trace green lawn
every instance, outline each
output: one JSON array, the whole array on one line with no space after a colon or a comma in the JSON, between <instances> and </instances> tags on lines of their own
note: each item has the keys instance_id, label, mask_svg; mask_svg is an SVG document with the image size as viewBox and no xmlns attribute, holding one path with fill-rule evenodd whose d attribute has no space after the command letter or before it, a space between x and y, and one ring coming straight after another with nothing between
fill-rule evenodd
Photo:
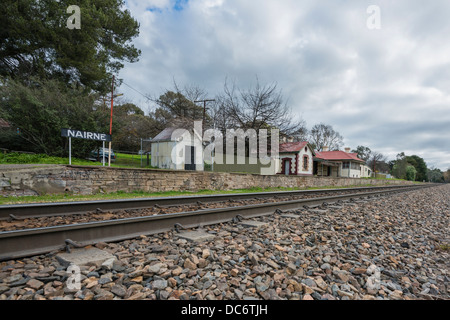
<instances>
[{"instance_id":1,"label":"green lawn","mask_svg":"<svg viewBox=\"0 0 450 320\"><path fill-rule=\"evenodd\" d=\"M8 153L6 154L0 153L0 164L69 164L69 158L55 157L50 156L43 154L35 154L13 153ZM95 163L87 160L75 158L72 157L72 164L77 165L97 165L97 164L101 165L101 163Z\"/></svg>"},{"instance_id":2,"label":"green lawn","mask_svg":"<svg viewBox=\"0 0 450 320\"><path fill-rule=\"evenodd\" d=\"M6 154L0 153L0 164L69 164L69 158L59 157L54 157L43 154L35 154L13 153L8 153ZM112 167L128 167L141 168L141 160L140 155L133 155L120 153L116 153L116 161L111 164ZM81 159L72 157L72 165L102 166L101 162L94 161L90 161L85 159ZM146 167L147 161L146 154L143 158L143 168L151 168L151 166Z\"/></svg>"},{"instance_id":3,"label":"green lawn","mask_svg":"<svg viewBox=\"0 0 450 320\"><path fill-rule=\"evenodd\" d=\"M116 158L115 165L122 166L139 167L140 169L141 165L141 155L133 154L116 153ZM142 155L142 163L143 167L148 167L146 166L147 162L147 155ZM151 163L151 155L149 159ZM149 169L152 166L148 166Z\"/></svg>"}]
</instances>

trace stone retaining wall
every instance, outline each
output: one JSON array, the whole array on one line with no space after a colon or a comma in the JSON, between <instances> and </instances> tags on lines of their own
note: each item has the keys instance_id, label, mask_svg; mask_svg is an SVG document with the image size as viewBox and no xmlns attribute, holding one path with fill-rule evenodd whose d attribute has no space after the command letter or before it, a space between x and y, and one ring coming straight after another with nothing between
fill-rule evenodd
<instances>
[{"instance_id":1,"label":"stone retaining wall","mask_svg":"<svg viewBox=\"0 0 450 320\"><path fill-rule=\"evenodd\" d=\"M0 195L37 195L59 193L88 194L103 193L122 191L126 192L139 191L153 192L168 191L227 190L256 187L306 187L339 186L397 184L411 184L412 182L389 180L384 180L347 178L315 177L300 177L279 175L275 176L265 176L246 174L197 172L159 170L112 168L89 166L72 166L56 165L37 167L23 167L19 166L9 167L0 165Z\"/></svg>"}]
</instances>

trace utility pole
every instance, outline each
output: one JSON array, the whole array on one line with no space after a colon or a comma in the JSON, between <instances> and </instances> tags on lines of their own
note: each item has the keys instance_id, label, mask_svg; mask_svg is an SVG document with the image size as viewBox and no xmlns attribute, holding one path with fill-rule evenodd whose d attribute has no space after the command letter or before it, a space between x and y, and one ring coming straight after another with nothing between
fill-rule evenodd
<instances>
[{"instance_id":1,"label":"utility pole","mask_svg":"<svg viewBox=\"0 0 450 320\"><path fill-rule=\"evenodd\" d=\"M111 136L112 132L112 126L113 112L113 108L114 90L114 80L115 78L113 74L112 81L111 98L111 107L110 124L110 131L109 133ZM108 165L110 168L111 160L111 141L109 141L109 148L108 161ZM105 152L103 149L103 153Z\"/></svg>"},{"instance_id":2,"label":"utility pole","mask_svg":"<svg viewBox=\"0 0 450 320\"><path fill-rule=\"evenodd\" d=\"M205 129L204 130L205 125L206 109L206 103L209 102L214 102L217 100L213 99L204 99L206 100L202 100L194 101L194 103L204 102L203 103L203 113L202 124L202 128L201 139L203 138L203 134ZM213 165L213 160L212 162L212 167Z\"/></svg>"},{"instance_id":3,"label":"utility pole","mask_svg":"<svg viewBox=\"0 0 450 320\"><path fill-rule=\"evenodd\" d=\"M113 103L114 97L122 96L124 94L116 94L118 95L114 96L114 81L115 77L113 74L112 80L111 99L111 106L110 125L110 135L112 135L112 128L113 110ZM109 148L108 161L108 165L110 168L111 160L111 141L109 141ZM104 154L104 149L103 152Z\"/></svg>"},{"instance_id":4,"label":"utility pole","mask_svg":"<svg viewBox=\"0 0 450 320\"><path fill-rule=\"evenodd\" d=\"M213 99L204 99L206 100L202 100L194 101L194 103L196 103L203 102L204 106L203 107L203 111L202 126L202 130L205 130L203 129L205 124L204 121L205 123L206 111L206 103L209 102L213 102L217 100ZM203 132L202 133L203 135Z\"/></svg>"}]
</instances>

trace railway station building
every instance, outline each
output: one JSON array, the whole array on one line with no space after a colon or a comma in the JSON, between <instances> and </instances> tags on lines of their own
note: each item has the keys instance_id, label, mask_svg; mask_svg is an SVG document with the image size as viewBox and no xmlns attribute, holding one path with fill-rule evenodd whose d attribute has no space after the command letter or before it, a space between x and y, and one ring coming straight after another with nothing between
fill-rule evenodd
<instances>
[{"instance_id":1,"label":"railway station building","mask_svg":"<svg viewBox=\"0 0 450 320\"><path fill-rule=\"evenodd\" d=\"M305 142L289 142L280 144L279 149L279 165L278 169L277 174L287 175L306 176L313 176L313 160L315 153L312 146L308 142L304 141Z\"/></svg>"},{"instance_id":2,"label":"railway station building","mask_svg":"<svg viewBox=\"0 0 450 320\"><path fill-rule=\"evenodd\" d=\"M175 126L166 128L151 140L151 165L157 168L173 170L204 171L203 151L200 137L197 137L195 131L190 131L190 130Z\"/></svg>"},{"instance_id":3,"label":"railway station building","mask_svg":"<svg viewBox=\"0 0 450 320\"><path fill-rule=\"evenodd\" d=\"M358 158L357 153L350 152L350 148L345 148L345 151L330 151L325 146L322 151L316 151L310 143L306 141L296 142L283 140L279 145L278 157L272 160L269 168L265 171L265 175L310 176L326 177L359 178L370 177L372 172L362 159ZM176 125L165 129L151 140L151 165L158 168L172 170L205 171L203 141L199 134L200 130L190 130ZM215 172L243 172L259 174L261 170L261 164L254 168L248 164L247 157L240 165L235 156L234 163L214 163L211 169Z\"/></svg>"},{"instance_id":4,"label":"railway station building","mask_svg":"<svg viewBox=\"0 0 450 320\"><path fill-rule=\"evenodd\" d=\"M279 149L279 165L277 174L303 176L320 176L354 178L370 177L371 173L370 168L365 165L365 160L358 158L357 153L351 153L350 148L346 148L345 151L329 151L326 146L323 151L315 151L307 141L302 142L289 142L280 144Z\"/></svg>"},{"instance_id":5,"label":"railway station building","mask_svg":"<svg viewBox=\"0 0 450 320\"><path fill-rule=\"evenodd\" d=\"M350 148L346 148L345 151L329 151L325 146L323 151L315 151L313 174L317 176L342 177L349 178L357 178L370 177L372 171L365 164L364 160L358 158L357 153L351 153Z\"/></svg>"}]
</instances>

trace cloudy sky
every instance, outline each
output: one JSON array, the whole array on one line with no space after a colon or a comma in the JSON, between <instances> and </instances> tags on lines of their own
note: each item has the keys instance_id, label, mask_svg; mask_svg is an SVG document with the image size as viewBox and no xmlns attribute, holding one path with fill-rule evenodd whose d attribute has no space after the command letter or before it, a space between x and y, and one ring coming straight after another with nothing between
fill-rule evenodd
<instances>
[{"instance_id":1,"label":"cloudy sky","mask_svg":"<svg viewBox=\"0 0 450 320\"><path fill-rule=\"evenodd\" d=\"M119 89L128 101L136 102L145 112L154 105L137 92L156 97L172 88L174 78L180 86L195 85L205 89L212 98L222 91L225 78L234 80L237 86L244 89L254 86L256 75L263 84L276 83L295 114L305 120L309 129L317 123L331 124L344 138L345 146L353 148L363 145L384 154L391 160L402 151L409 155L415 154L424 158L428 166L446 170L450 164L450 2L446 0L369 0L126 0L126 7L140 23L140 36L134 40L134 45L143 51L139 62L126 65L119 75L128 86L122 85Z\"/></svg>"}]
</instances>

